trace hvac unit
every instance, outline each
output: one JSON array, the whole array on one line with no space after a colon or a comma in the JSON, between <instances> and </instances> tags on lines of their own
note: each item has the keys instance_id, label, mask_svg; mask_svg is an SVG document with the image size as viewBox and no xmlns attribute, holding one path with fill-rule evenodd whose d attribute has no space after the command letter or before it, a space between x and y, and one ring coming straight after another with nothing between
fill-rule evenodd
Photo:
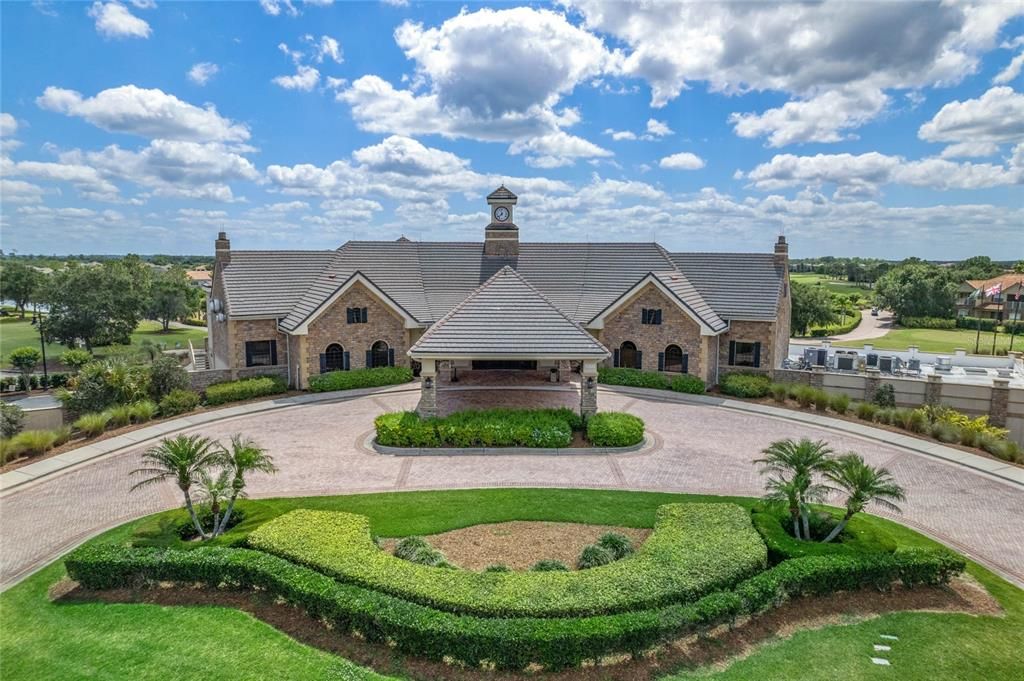
<instances>
[{"instance_id":1,"label":"hvac unit","mask_svg":"<svg viewBox=\"0 0 1024 681\"><path fill-rule=\"evenodd\" d=\"M879 356L877 353L868 353L866 357L866 366L871 367L878 368Z\"/></svg>"},{"instance_id":2,"label":"hvac unit","mask_svg":"<svg viewBox=\"0 0 1024 681\"><path fill-rule=\"evenodd\" d=\"M842 371L852 371L856 370L857 362L859 356L857 352L853 351L838 351L835 356L835 369Z\"/></svg>"},{"instance_id":3,"label":"hvac unit","mask_svg":"<svg viewBox=\"0 0 1024 681\"><path fill-rule=\"evenodd\" d=\"M908 361L908 369L910 372L919 373L921 372L921 360L914 358Z\"/></svg>"},{"instance_id":4,"label":"hvac unit","mask_svg":"<svg viewBox=\"0 0 1024 681\"><path fill-rule=\"evenodd\" d=\"M901 366L902 362L900 358L895 356L881 356L878 361L878 368L883 373L894 374L898 372Z\"/></svg>"}]
</instances>

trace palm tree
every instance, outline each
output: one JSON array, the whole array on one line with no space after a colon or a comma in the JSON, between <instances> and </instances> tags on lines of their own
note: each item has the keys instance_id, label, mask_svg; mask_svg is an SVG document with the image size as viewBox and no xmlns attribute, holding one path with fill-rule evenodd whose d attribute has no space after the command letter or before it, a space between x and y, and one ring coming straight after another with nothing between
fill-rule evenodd
<instances>
[{"instance_id":1,"label":"palm tree","mask_svg":"<svg viewBox=\"0 0 1024 681\"><path fill-rule=\"evenodd\" d=\"M754 462L762 465L761 474L789 475L790 481L799 486L798 499L803 528L803 539L810 539L809 520L809 503L823 499L828 489L814 483L814 475L826 472L833 452L824 441L812 441L804 437L799 442L789 439L774 442L761 452L766 456ZM801 538L797 532L797 539Z\"/></svg>"},{"instance_id":2,"label":"palm tree","mask_svg":"<svg viewBox=\"0 0 1024 681\"><path fill-rule=\"evenodd\" d=\"M883 467L874 467L866 463L861 456L851 452L834 460L825 473L826 478L835 485L834 490L847 492L846 510L842 519L823 541L828 543L841 533L853 516L864 509L867 504L872 501L887 509L896 513L901 513L901 509L893 502L905 500L905 493L902 487L896 483L887 469Z\"/></svg>"},{"instance_id":3,"label":"palm tree","mask_svg":"<svg viewBox=\"0 0 1024 681\"><path fill-rule=\"evenodd\" d=\"M191 499L190 491L202 472L218 462L218 445L207 437L179 435L173 438L164 438L159 444L143 453L142 457L144 466L132 471L132 475L146 475L150 476L132 486L130 491L170 479L175 482L183 494L186 508L201 538L206 539L207 535L200 524Z\"/></svg>"},{"instance_id":4,"label":"palm tree","mask_svg":"<svg viewBox=\"0 0 1024 681\"><path fill-rule=\"evenodd\" d=\"M203 499L209 502L212 516L211 537L217 536L217 532L220 522L221 503L228 498L231 491L231 470L224 468L214 475L208 470L200 471L198 480L196 484Z\"/></svg>"},{"instance_id":5,"label":"palm tree","mask_svg":"<svg viewBox=\"0 0 1024 681\"><path fill-rule=\"evenodd\" d=\"M770 477L765 485L766 493L763 498L771 505L784 506L788 511L792 520L794 537L801 539L800 524L800 504L799 500L801 488L801 482L792 480L788 480L782 477Z\"/></svg>"},{"instance_id":6,"label":"palm tree","mask_svg":"<svg viewBox=\"0 0 1024 681\"><path fill-rule=\"evenodd\" d=\"M221 448L221 464L228 468L232 474L231 490L226 512L219 526L214 528L214 536L218 535L227 530L229 521L238 498L244 496L246 484L245 475L251 472L275 473L278 469L274 466L272 457L254 441L237 434L231 438L231 450Z\"/></svg>"}]
</instances>

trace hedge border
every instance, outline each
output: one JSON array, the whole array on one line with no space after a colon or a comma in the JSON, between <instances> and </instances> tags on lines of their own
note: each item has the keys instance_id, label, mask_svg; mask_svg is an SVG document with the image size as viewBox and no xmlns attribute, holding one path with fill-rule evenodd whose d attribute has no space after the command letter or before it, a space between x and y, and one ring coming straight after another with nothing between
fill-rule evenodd
<instances>
[{"instance_id":1,"label":"hedge border","mask_svg":"<svg viewBox=\"0 0 1024 681\"><path fill-rule=\"evenodd\" d=\"M477 668L488 662L499 669L521 669L534 662L554 671L613 654L629 653L635 656L656 645L693 632L733 623L739 617L761 613L791 598L852 590L870 586L885 589L897 580L907 586L944 584L967 567L964 558L951 552L919 550L860 556L817 556L788 560L739 584L734 590L712 593L691 604L603 616L541 619L535 618L497 619L451 614L360 587L344 584L313 570L255 550L205 547L187 551L163 549L133 549L123 545L90 544L73 551L64 561L70 576L89 589L135 588L154 582L257 589L303 609L311 618L330 623L338 632L358 633L370 642L392 643L399 652L438 661L454 660Z\"/></svg>"}]
</instances>

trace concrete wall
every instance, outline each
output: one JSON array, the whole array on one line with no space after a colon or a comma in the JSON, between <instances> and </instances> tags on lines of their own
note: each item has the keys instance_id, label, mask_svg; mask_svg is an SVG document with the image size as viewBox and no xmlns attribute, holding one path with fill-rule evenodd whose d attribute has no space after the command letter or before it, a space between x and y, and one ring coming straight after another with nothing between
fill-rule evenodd
<instances>
[{"instance_id":1,"label":"concrete wall","mask_svg":"<svg viewBox=\"0 0 1024 681\"><path fill-rule=\"evenodd\" d=\"M260 376L279 376L288 381L288 367L283 364L283 360L279 359L282 363L276 366L244 367L236 370L226 369L217 369L189 372L190 385L192 389L200 392L204 390L211 384ZM279 354L282 351L279 346Z\"/></svg>"},{"instance_id":2,"label":"concrete wall","mask_svg":"<svg viewBox=\"0 0 1024 681\"><path fill-rule=\"evenodd\" d=\"M51 430L56 429L64 425L65 415L63 407L59 406L23 410L24 419L22 430Z\"/></svg>"}]
</instances>

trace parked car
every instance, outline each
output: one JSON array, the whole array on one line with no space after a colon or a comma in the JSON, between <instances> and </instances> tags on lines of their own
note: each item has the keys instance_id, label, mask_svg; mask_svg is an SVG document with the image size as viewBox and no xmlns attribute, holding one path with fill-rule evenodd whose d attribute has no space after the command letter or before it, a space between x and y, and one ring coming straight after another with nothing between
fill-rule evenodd
<instances>
[{"instance_id":1,"label":"parked car","mask_svg":"<svg viewBox=\"0 0 1024 681\"><path fill-rule=\"evenodd\" d=\"M879 308L874 306L871 310L871 315L874 316L878 316L879 314Z\"/></svg>"}]
</instances>

